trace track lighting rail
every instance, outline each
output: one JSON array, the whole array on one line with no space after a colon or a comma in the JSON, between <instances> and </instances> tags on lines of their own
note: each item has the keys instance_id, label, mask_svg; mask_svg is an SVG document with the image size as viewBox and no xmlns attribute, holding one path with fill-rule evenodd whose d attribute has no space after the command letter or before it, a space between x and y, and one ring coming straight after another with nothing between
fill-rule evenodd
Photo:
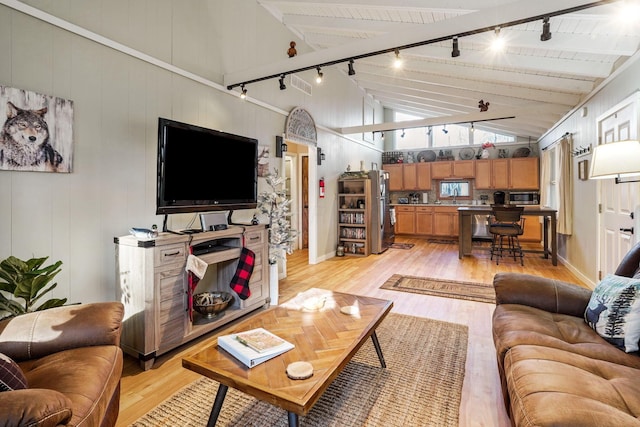
<instances>
[{"instance_id":1,"label":"track lighting rail","mask_svg":"<svg viewBox=\"0 0 640 427\"><path fill-rule=\"evenodd\" d=\"M353 69L353 61L360 59L397 52L408 49L460 38L463 37L493 31L497 28L501 28L510 27L534 21L542 20L546 23L549 18L580 11L615 2L616 0L601 0L579 5L521 19L514 20L495 25L481 27L471 30L457 33L399 46L351 56L317 64L284 71L266 76L227 85L228 90L247 85L288 75L344 63L349 63L349 74Z\"/></svg>"}]
</instances>

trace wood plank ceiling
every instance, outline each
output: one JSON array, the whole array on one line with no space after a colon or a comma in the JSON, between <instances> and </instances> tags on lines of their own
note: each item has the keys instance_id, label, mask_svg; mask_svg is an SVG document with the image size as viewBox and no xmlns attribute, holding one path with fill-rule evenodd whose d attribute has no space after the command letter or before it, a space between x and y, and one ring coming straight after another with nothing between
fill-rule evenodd
<instances>
[{"instance_id":1,"label":"wood plank ceiling","mask_svg":"<svg viewBox=\"0 0 640 427\"><path fill-rule=\"evenodd\" d=\"M551 39L541 42L542 19L499 29L508 44L502 54L491 53L489 46L496 33L490 31L459 37L460 56L452 58L452 36L528 17L538 17L557 11L592 3L578 0L539 0L535 2L507 0L348 0L338 2L303 0L257 0L261 5L292 32L292 40L303 40L313 51L299 55L291 62L283 61L255 69L248 73L233 73L225 76L225 85L302 67L439 38L445 40L402 50L403 67L400 72L389 65L395 54L389 53L358 59L354 62L355 75L348 77L384 107L425 119L419 123L436 124L485 117L479 111L479 99L490 103L489 114L515 114L516 118L476 123L475 127L525 138L537 139L560 119L578 105L631 56L637 55L640 44L640 20L636 14L634 23L625 24L620 20L619 11L625 2L621 0L549 18ZM333 65L347 73L347 62ZM345 129L345 134L356 129Z\"/></svg>"}]
</instances>

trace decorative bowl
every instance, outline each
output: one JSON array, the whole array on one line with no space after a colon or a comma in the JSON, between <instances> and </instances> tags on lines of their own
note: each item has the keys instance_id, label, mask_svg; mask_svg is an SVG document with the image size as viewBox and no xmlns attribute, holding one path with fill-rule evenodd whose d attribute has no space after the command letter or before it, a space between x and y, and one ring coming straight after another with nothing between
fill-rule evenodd
<instances>
[{"instance_id":1,"label":"decorative bowl","mask_svg":"<svg viewBox=\"0 0 640 427\"><path fill-rule=\"evenodd\" d=\"M229 292L217 291L215 292L206 292L195 294L193 297L193 308L204 317L212 318L224 311L234 298Z\"/></svg>"}]
</instances>

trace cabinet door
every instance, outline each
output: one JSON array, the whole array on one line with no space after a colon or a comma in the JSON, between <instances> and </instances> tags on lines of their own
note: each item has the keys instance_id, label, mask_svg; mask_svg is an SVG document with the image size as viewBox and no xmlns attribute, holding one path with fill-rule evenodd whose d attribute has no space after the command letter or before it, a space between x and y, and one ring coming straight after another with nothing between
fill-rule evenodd
<instances>
[{"instance_id":1,"label":"cabinet door","mask_svg":"<svg viewBox=\"0 0 640 427\"><path fill-rule=\"evenodd\" d=\"M186 333L187 320L186 291L186 274L183 267L162 271L155 272L155 281L158 293L154 302L156 306L156 349L161 350L172 348L176 345L181 343Z\"/></svg>"},{"instance_id":2,"label":"cabinet door","mask_svg":"<svg viewBox=\"0 0 640 427\"><path fill-rule=\"evenodd\" d=\"M513 158L509 159L510 165L510 184L509 188L514 189L526 189L539 190L539 159L535 157L529 157L527 158Z\"/></svg>"},{"instance_id":3,"label":"cabinet door","mask_svg":"<svg viewBox=\"0 0 640 427\"><path fill-rule=\"evenodd\" d=\"M448 178L452 176L452 161L441 161L439 162L435 162L431 163L431 175L432 179L437 179Z\"/></svg>"},{"instance_id":4,"label":"cabinet door","mask_svg":"<svg viewBox=\"0 0 640 427\"><path fill-rule=\"evenodd\" d=\"M401 191L403 188L403 175L402 164L385 164L382 169L389 173L389 180L388 184L389 188L389 191Z\"/></svg>"},{"instance_id":5,"label":"cabinet door","mask_svg":"<svg viewBox=\"0 0 640 427\"><path fill-rule=\"evenodd\" d=\"M402 167L403 175L402 173L403 179L403 190L414 190L418 188L417 181L417 163L412 163L410 164L403 164Z\"/></svg>"},{"instance_id":6,"label":"cabinet door","mask_svg":"<svg viewBox=\"0 0 640 427\"><path fill-rule=\"evenodd\" d=\"M433 235L433 213L432 208L428 207L417 207L416 210L415 220L416 228L416 233L422 235Z\"/></svg>"},{"instance_id":7,"label":"cabinet door","mask_svg":"<svg viewBox=\"0 0 640 427\"><path fill-rule=\"evenodd\" d=\"M509 173L510 169L509 164L509 159L494 159L490 160L491 164L491 168L492 188L499 189L504 189L509 188Z\"/></svg>"},{"instance_id":8,"label":"cabinet door","mask_svg":"<svg viewBox=\"0 0 640 427\"><path fill-rule=\"evenodd\" d=\"M523 235L518 238L522 241L534 242L538 242L538 243L542 241L542 226L541 222L540 217L534 216L526 216L525 219L524 230Z\"/></svg>"},{"instance_id":9,"label":"cabinet door","mask_svg":"<svg viewBox=\"0 0 640 427\"><path fill-rule=\"evenodd\" d=\"M492 189L492 175L491 160L486 159L476 160L475 173L475 189Z\"/></svg>"},{"instance_id":10,"label":"cabinet door","mask_svg":"<svg viewBox=\"0 0 640 427\"><path fill-rule=\"evenodd\" d=\"M453 176L456 178L473 178L475 175L475 160L464 160L462 161L456 161L452 162L453 170Z\"/></svg>"},{"instance_id":11,"label":"cabinet door","mask_svg":"<svg viewBox=\"0 0 640 427\"><path fill-rule=\"evenodd\" d=\"M395 232L398 234L415 234L415 208L411 207L401 207L396 207L396 217Z\"/></svg>"},{"instance_id":12,"label":"cabinet door","mask_svg":"<svg viewBox=\"0 0 640 427\"><path fill-rule=\"evenodd\" d=\"M422 190L431 190L432 186L431 181L432 180L431 173L431 163L416 163L417 172L416 170L417 178L417 189Z\"/></svg>"},{"instance_id":13,"label":"cabinet door","mask_svg":"<svg viewBox=\"0 0 640 427\"><path fill-rule=\"evenodd\" d=\"M451 214L444 212L434 212L433 217L433 235L442 236L451 236L453 232L453 227L451 219L452 218Z\"/></svg>"}]
</instances>

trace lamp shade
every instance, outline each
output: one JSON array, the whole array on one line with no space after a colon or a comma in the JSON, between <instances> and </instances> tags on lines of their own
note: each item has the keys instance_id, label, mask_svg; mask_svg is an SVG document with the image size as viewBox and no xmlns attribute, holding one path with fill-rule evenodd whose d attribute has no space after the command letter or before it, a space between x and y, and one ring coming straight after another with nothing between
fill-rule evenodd
<instances>
[{"instance_id":1,"label":"lamp shade","mask_svg":"<svg viewBox=\"0 0 640 427\"><path fill-rule=\"evenodd\" d=\"M603 144L596 146L593 153L589 178L592 179L601 179L627 177L640 175L640 141L636 140L627 140Z\"/></svg>"}]
</instances>

